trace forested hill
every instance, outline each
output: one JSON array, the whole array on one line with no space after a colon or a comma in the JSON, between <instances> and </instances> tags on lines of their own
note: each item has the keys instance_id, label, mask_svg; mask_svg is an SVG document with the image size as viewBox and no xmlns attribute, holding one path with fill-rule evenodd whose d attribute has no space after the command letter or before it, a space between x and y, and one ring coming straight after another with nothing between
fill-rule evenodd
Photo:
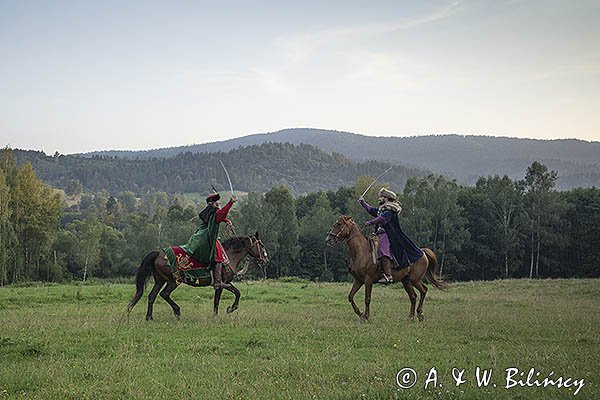
<instances>
[{"instance_id":1,"label":"forested hill","mask_svg":"<svg viewBox=\"0 0 600 400\"><path fill-rule=\"evenodd\" d=\"M109 151L88 154L106 155L139 159L173 156L182 152L211 152L228 151L237 147L261 144L267 142L303 143L315 146L329 153L338 152L357 162L372 160L430 170L454 178L465 184L473 184L479 176L498 175L507 175L513 179L521 179L527 167L534 161L540 161L552 170L557 170L559 174L557 189L567 189L577 187L600 186L600 142L588 142L574 139L558 140L540 140L499 137L446 135L411 137L373 137L338 131L299 128L282 130L277 132L251 135L220 142L145 151Z\"/></svg>"},{"instance_id":2,"label":"forested hill","mask_svg":"<svg viewBox=\"0 0 600 400\"><path fill-rule=\"evenodd\" d=\"M377 176L390 165L386 163L373 161L356 162L338 153L329 154L320 149L306 144L294 145L287 143L266 143L233 149L227 152L201 153L184 152L169 158L129 159L103 156L85 157L70 155L47 156L42 152L13 150L19 164L30 160L38 177L56 188L66 188L70 181L79 179L85 191L99 191L105 189L112 193L130 190L136 193L157 191L176 192L208 192L213 181L221 191L228 189L227 179L218 161L222 160L228 169L236 190L263 192L268 191L273 185L286 184L294 194L303 194L323 190L336 190L341 186L351 186L358 176ZM402 188L408 177L421 177L427 175L426 171L399 166L395 166L384 178L396 188Z\"/></svg>"}]
</instances>

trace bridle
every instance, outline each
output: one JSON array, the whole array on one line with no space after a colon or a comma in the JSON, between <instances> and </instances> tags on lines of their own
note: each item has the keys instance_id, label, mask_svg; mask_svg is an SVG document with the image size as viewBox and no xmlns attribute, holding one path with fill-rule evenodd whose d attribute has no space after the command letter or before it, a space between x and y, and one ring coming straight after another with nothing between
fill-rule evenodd
<instances>
[{"instance_id":1,"label":"bridle","mask_svg":"<svg viewBox=\"0 0 600 400\"><path fill-rule=\"evenodd\" d=\"M250 256L257 260L258 264L266 264L269 260L265 258L266 252L265 247L261 240L257 239L253 236L248 236L249 243L246 248ZM255 243L257 249L255 254L254 247Z\"/></svg>"},{"instance_id":2,"label":"bridle","mask_svg":"<svg viewBox=\"0 0 600 400\"><path fill-rule=\"evenodd\" d=\"M339 220L332 226L328 232L327 237L332 236L331 237L335 238L335 242L329 246L332 246L338 243L347 241L351 239L354 235L351 234L351 224L348 222L353 219L349 218L343 220L343 227L336 233L332 232L335 226L341 223ZM345 231L347 228L349 232L345 233Z\"/></svg>"}]
</instances>

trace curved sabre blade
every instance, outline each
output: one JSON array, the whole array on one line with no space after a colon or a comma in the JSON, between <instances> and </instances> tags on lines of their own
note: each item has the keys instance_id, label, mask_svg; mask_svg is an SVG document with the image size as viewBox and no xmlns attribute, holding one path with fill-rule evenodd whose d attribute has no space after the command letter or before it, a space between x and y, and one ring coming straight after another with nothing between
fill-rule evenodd
<instances>
[{"instance_id":1,"label":"curved sabre blade","mask_svg":"<svg viewBox=\"0 0 600 400\"><path fill-rule=\"evenodd\" d=\"M385 174L393 168L393 166L391 166L387 169L374 180L367 188L360 197L364 197L364 196L375 183Z\"/></svg>"},{"instance_id":2,"label":"curved sabre blade","mask_svg":"<svg viewBox=\"0 0 600 400\"><path fill-rule=\"evenodd\" d=\"M224 170L230 186L231 194L233 196L234 196L234 192L232 182L230 178L229 174L225 166L221 160L219 160L220 165L221 165Z\"/></svg>"}]
</instances>

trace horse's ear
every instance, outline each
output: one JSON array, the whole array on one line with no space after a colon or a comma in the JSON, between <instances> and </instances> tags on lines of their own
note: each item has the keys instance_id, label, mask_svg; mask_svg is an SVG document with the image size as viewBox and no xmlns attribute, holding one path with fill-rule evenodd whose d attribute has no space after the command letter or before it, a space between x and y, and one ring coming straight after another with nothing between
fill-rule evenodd
<instances>
[{"instance_id":1,"label":"horse's ear","mask_svg":"<svg viewBox=\"0 0 600 400\"><path fill-rule=\"evenodd\" d=\"M260 232L256 231L255 235L254 235L256 239L259 239L259 233Z\"/></svg>"}]
</instances>

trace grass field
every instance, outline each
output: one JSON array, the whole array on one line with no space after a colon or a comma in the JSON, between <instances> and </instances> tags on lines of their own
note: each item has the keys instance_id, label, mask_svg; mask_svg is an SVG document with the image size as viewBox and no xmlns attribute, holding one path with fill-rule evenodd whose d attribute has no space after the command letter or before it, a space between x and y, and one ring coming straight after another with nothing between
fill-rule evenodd
<instances>
[{"instance_id":1,"label":"grass field","mask_svg":"<svg viewBox=\"0 0 600 400\"><path fill-rule=\"evenodd\" d=\"M375 287L370 322L361 322L352 311L346 299L350 283L320 284L297 281L239 282L242 298L239 311L231 316L224 313L233 296L224 295L221 316L212 317L212 290L205 288L180 287L172 296L182 307L182 319L176 321L168 305L159 297L152 322L145 322L145 296L127 320L124 310L134 291L133 284L90 284L0 288L0 399L207 399L212 398L263 399L600 399L600 280L513 280L454 284L445 292L430 288L425 307L425 322L407 321L408 300L401 286ZM414 387L403 389L397 384L410 376L397 373L408 367L419 376ZM490 381L477 383L477 367L491 375ZM534 386L549 377L555 382L547 387ZM558 387L559 376L567 386ZM362 304L363 290L356 296Z\"/></svg>"}]
</instances>

